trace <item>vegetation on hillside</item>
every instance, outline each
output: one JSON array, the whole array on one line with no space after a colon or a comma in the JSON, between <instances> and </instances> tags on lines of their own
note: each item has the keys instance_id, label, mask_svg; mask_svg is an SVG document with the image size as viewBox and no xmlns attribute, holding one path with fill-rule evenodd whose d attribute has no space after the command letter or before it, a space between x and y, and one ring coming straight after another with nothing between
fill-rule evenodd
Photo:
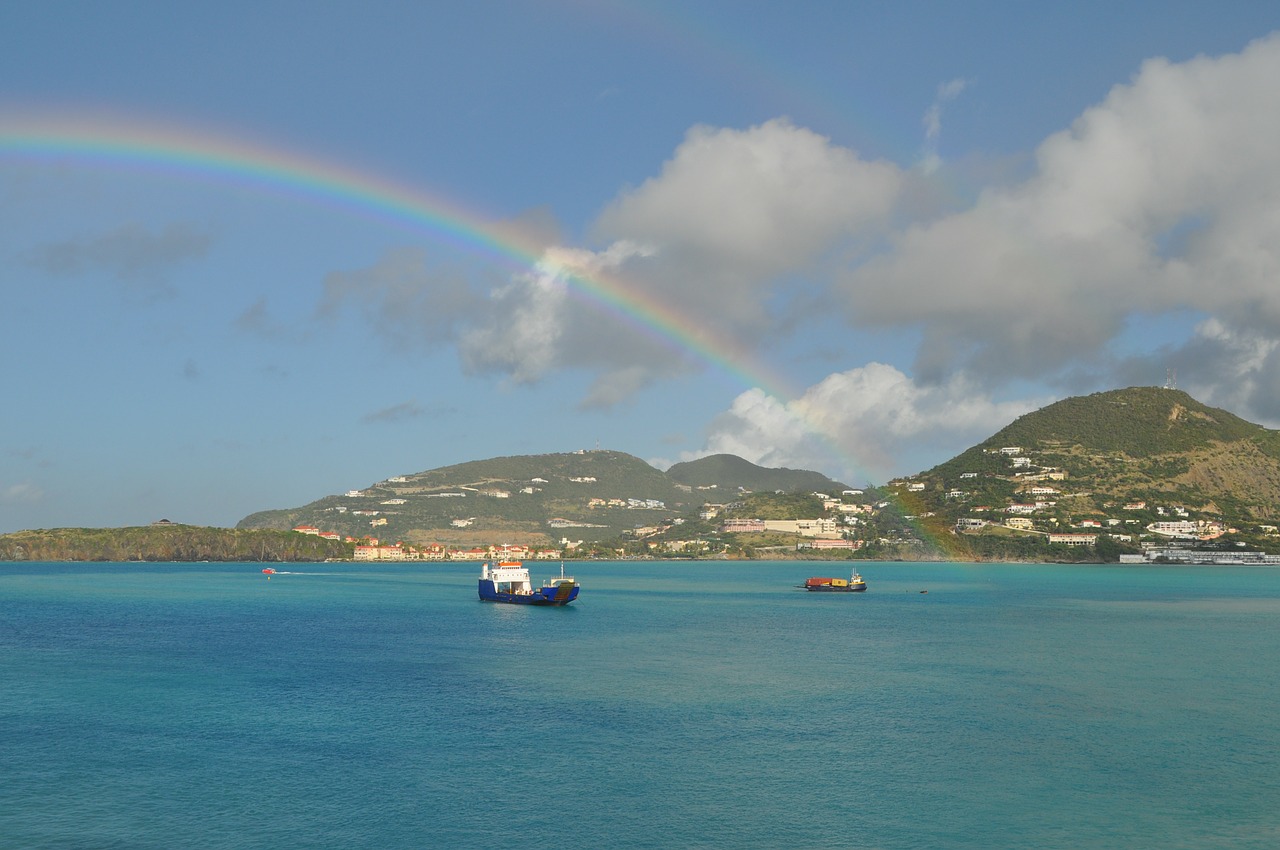
<instances>
[{"instance_id":1,"label":"vegetation on hillside","mask_svg":"<svg viewBox=\"0 0 1280 850\"><path fill-rule=\"evenodd\" d=\"M1092 453L1101 455L1120 454L1133 458L1142 458L1193 451L1214 442L1231 442L1262 437L1271 433L1226 411L1205 406L1184 392L1156 387L1135 387L1068 398L1021 417L970 451L1013 445L1040 447L1074 445L1087 446Z\"/></svg>"},{"instance_id":2,"label":"vegetation on hillside","mask_svg":"<svg viewBox=\"0 0 1280 850\"><path fill-rule=\"evenodd\" d=\"M815 472L767 469L732 456L718 455L675 466L667 474L624 452L601 451L493 458L402 476L296 508L250 515L235 530L174 526L128 529L64 529L0 536L0 559L93 560L308 560L352 556L353 546L289 530L306 524L350 538L440 545L431 551L505 544L562 550L564 557L783 557L927 560L1112 561L1147 544L1164 545L1177 538L1234 550L1280 550L1280 435L1175 391L1145 386L1067 399L1024 416L969 450L919 475L856 491Z\"/></svg>"},{"instance_id":3,"label":"vegetation on hillside","mask_svg":"<svg viewBox=\"0 0 1280 850\"><path fill-rule=\"evenodd\" d=\"M839 492L847 487L817 472L782 468L767 468L759 466L734 455L716 454L691 461L674 464L666 473L669 479L680 484L701 488L714 487L726 498L741 489L756 492Z\"/></svg>"},{"instance_id":4,"label":"vegetation on hillside","mask_svg":"<svg viewBox=\"0 0 1280 850\"><path fill-rule=\"evenodd\" d=\"M311 535L264 530L250 531L174 524L116 528L71 528L23 531L0 536L0 561L132 561L165 562L194 561L311 562L352 557L352 545Z\"/></svg>"},{"instance_id":5,"label":"vegetation on hillside","mask_svg":"<svg viewBox=\"0 0 1280 850\"><path fill-rule=\"evenodd\" d=\"M899 483L898 492L915 500L918 513L940 528L959 522L971 523L965 534L953 534L955 545L979 557L1019 556L1038 545L1052 560L1076 560L1083 556L1112 561L1122 552L1137 552L1140 542L1168 543L1177 538L1147 532L1154 524L1187 523L1187 535L1214 539L1215 545L1271 551L1278 546L1274 525L1280 517L1280 441L1276 433L1196 401L1184 392L1153 387L1137 387L1064 400L1022 417L987 440L935 468ZM1096 545L1067 547L1048 543L1048 534L1096 533ZM1014 509L1026 516L1019 531L1009 531Z\"/></svg>"},{"instance_id":6,"label":"vegetation on hillside","mask_svg":"<svg viewBox=\"0 0 1280 850\"><path fill-rule=\"evenodd\" d=\"M431 544L460 545L474 539L474 529L484 529L499 542L548 547L565 538L595 543L627 538L638 528L649 528L695 514L704 501L724 502L735 498L762 474L775 484L788 483L786 490L842 487L819 473L790 470L767 470L737 458L737 465L726 464L723 456L678 465L688 474L717 485L690 485L627 453L598 450L569 453L505 457L465 463L383 480L351 494L329 496L298 508L258 512L243 519L237 527L287 530L303 523L351 537L371 536L418 545ZM743 476L735 478L731 465Z\"/></svg>"}]
</instances>

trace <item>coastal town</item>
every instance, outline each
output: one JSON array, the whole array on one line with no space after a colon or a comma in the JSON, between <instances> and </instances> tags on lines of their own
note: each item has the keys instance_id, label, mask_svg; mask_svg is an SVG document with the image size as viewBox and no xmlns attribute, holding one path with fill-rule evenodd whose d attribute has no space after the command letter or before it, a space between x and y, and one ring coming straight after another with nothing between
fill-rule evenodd
<instances>
[{"instance_id":1,"label":"coastal town","mask_svg":"<svg viewBox=\"0 0 1280 850\"><path fill-rule=\"evenodd\" d=\"M705 557L746 550L796 557L865 557L864 552L920 542L920 527L944 515L955 517L948 533L961 537L998 535L1057 548L1098 550L1100 539L1119 548L1116 557L1123 562L1186 561L1189 553L1240 531L1221 517L1177 503L1162 504L1146 500L1109 501L1075 488L1071 471L1019 445L984 449L985 468L962 470L952 477L924 475L892 480L883 489L846 488L833 495L817 491L786 495L808 507L790 516L752 514L772 496L738 488L732 499L713 501L716 485L677 487L701 500L700 508L681 516L661 499L623 495L579 497L573 517L555 516L545 520L546 537L559 537L553 545L486 542L467 545L380 540L377 536L345 535L304 522L292 531L350 543L356 561L423 561L556 560L602 554L600 549L554 532L608 527L584 518L598 512L623 511L663 516L662 520L631 523L619 533L616 546L604 553L620 556ZM428 499L513 499L541 492L551 480L535 476L521 486L464 486L416 495ZM388 517L409 500L397 495L364 509L331 504L326 510L363 518L373 531L388 526ZM1280 557L1240 548L1220 556L1234 563L1280 563ZM451 529L485 534L485 523L469 515L448 520ZM1250 531L1261 536L1280 538L1279 526L1262 523ZM377 488L347 491L344 498L367 500L382 492ZM595 476L574 476L566 479L576 485L599 485ZM395 478L386 485L408 485L405 478ZM912 504L926 508L912 513Z\"/></svg>"},{"instance_id":2,"label":"coastal town","mask_svg":"<svg viewBox=\"0 0 1280 850\"><path fill-rule=\"evenodd\" d=\"M1223 520L1218 514L1176 503L1162 504L1146 500L1120 501L1098 498L1096 493L1073 490L1069 471L1057 465L1039 463L1038 453L1017 445L982 450L999 463L996 469L962 471L954 481L943 479L920 480L916 477L891 481L890 486L904 496L921 498L933 486L944 503L958 506L953 532L961 536L996 532L1034 536L1051 545L1097 548L1101 537L1132 550L1119 553L1121 563L1190 560L1189 552L1209 545L1241 530ZM1237 563L1280 563L1280 557L1252 551L1237 551L1219 555L1218 561ZM1260 522L1249 531L1263 537L1280 538L1280 526ZM1003 504L988 498L1002 489L1006 497ZM936 517L936 511L926 511L920 517ZM993 482L1004 484L1004 488L989 486Z\"/></svg>"},{"instance_id":3,"label":"coastal town","mask_svg":"<svg viewBox=\"0 0 1280 850\"><path fill-rule=\"evenodd\" d=\"M1280 445L1275 434L1167 387L1136 387L1063 400L1017 420L1001 431L933 469L855 488L807 470L765 469L733 455L708 456L660 470L627 453L597 448L554 454L491 458L388 479L294 509L263 512L247 517L239 527L289 529L348 542L359 560L468 560L507 556L528 559L643 557L927 560L935 558L1009 561L1273 563L1280 545L1280 464L1272 456Z\"/></svg>"},{"instance_id":4,"label":"coastal town","mask_svg":"<svg viewBox=\"0 0 1280 850\"><path fill-rule=\"evenodd\" d=\"M419 546L410 545L403 542L387 543L371 537L364 538L344 537L335 532L324 531L313 525L300 525L291 529L297 533L318 536L325 539L342 540L354 546L354 561L480 561L497 559L508 560L554 560L564 557L564 549L535 548L506 544L464 548L451 548L438 544Z\"/></svg>"}]
</instances>

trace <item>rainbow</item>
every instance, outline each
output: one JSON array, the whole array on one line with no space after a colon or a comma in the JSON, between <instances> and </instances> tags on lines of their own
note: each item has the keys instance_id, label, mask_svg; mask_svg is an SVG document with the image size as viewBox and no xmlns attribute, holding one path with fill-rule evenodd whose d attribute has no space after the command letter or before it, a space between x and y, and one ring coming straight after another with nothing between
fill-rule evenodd
<instances>
[{"instance_id":1,"label":"rainbow","mask_svg":"<svg viewBox=\"0 0 1280 850\"><path fill-rule=\"evenodd\" d=\"M511 226L481 216L463 206L376 174L294 151L184 127L105 118L49 116L16 119L0 117L0 159L82 163L97 167L143 169L292 196L429 234L438 239L522 271L536 270L546 262L541 250ZM781 380L751 358L745 350L660 301L621 276L597 270L586 272L558 263L555 271L575 296L673 350L709 364L749 387L759 387L776 398L786 399Z\"/></svg>"},{"instance_id":2,"label":"rainbow","mask_svg":"<svg viewBox=\"0 0 1280 850\"><path fill-rule=\"evenodd\" d=\"M191 127L99 116L0 117L0 160L82 164L91 167L147 170L215 184L239 186L291 197L375 219L438 239L523 272L545 268L543 247L532 244L512 227L483 217L461 205L408 186L387 177L295 151ZM747 389L758 388L833 451L852 473L862 469L795 399L800 396L741 347L657 299L620 275L596 270L588 272L559 263L555 270L573 297L616 319L677 353L712 366Z\"/></svg>"}]
</instances>

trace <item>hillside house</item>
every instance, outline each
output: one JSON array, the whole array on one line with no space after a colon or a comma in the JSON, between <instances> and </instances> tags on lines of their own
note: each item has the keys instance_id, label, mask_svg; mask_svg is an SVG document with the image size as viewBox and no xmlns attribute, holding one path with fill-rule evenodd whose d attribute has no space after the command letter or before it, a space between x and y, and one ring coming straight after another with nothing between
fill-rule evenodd
<instances>
[{"instance_id":1,"label":"hillside house","mask_svg":"<svg viewBox=\"0 0 1280 850\"><path fill-rule=\"evenodd\" d=\"M822 538L797 543L797 550L856 550L862 548L865 542L861 540L827 539Z\"/></svg>"},{"instance_id":2,"label":"hillside house","mask_svg":"<svg viewBox=\"0 0 1280 850\"><path fill-rule=\"evenodd\" d=\"M723 504L704 504L699 513L700 520L708 520L716 518L725 507Z\"/></svg>"},{"instance_id":3,"label":"hillside house","mask_svg":"<svg viewBox=\"0 0 1280 850\"><path fill-rule=\"evenodd\" d=\"M357 544L354 549L354 559L362 561L401 561L406 559L406 552L399 543L392 546L382 546L374 544Z\"/></svg>"},{"instance_id":4,"label":"hillside house","mask_svg":"<svg viewBox=\"0 0 1280 850\"><path fill-rule=\"evenodd\" d=\"M721 527L721 532L736 533L755 533L764 532L766 529L765 521L758 519L739 519L731 518L725 520Z\"/></svg>"},{"instance_id":5,"label":"hillside house","mask_svg":"<svg viewBox=\"0 0 1280 850\"><path fill-rule=\"evenodd\" d=\"M827 518L820 518L816 519L776 520L764 520L765 530L793 533L808 537L839 537L836 520Z\"/></svg>"},{"instance_id":6,"label":"hillside house","mask_svg":"<svg viewBox=\"0 0 1280 850\"><path fill-rule=\"evenodd\" d=\"M1071 533L1050 533L1048 536L1049 543L1054 544L1054 543L1063 544L1070 546L1096 546L1097 534Z\"/></svg>"}]
</instances>

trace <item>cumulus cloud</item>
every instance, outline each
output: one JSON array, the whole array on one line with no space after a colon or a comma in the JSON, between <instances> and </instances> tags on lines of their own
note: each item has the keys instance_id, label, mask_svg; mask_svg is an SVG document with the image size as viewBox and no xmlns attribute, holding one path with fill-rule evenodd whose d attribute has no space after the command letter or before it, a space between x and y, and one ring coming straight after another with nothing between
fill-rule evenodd
<instances>
[{"instance_id":1,"label":"cumulus cloud","mask_svg":"<svg viewBox=\"0 0 1280 850\"><path fill-rule=\"evenodd\" d=\"M846 261L886 228L902 189L902 172L890 163L868 161L810 131L778 119L746 130L693 128L657 177L619 195L601 214L592 231L607 247L600 250L548 247L536 268L493 290L483 319L462 331L459 348L469 370L501 373L517 384L536 381L556 369L584 369L596 375L582 407L609 407L657 380L688 371L695 363L679 337L697 333L702 345L725 350L756 348L773 332L785 331L802 311L823 300L824 284L801 284L801 278L826 279L835 260ZM674 317L697 317L682 328Z\"/></svg>"},{"instance_id":2,"label":"cumulus cloud","mask_svg":"<svg viewBox=\"0 0 1280 850\"><path fill-rule=\"evenodd\" d=\"M534 383L556 369L587 369L597 377L582 406L610 406L661 376L679 372L687 354L673 348L671 343L647 334L645 323L635 317L634 306L612 307L613 299L625 286L618 277L634 265L643 263L653 254L649 247L621 240L600 253L585 249L549 248L531 271L513 276L508 284L493 291L483 318L463 331L459 349L468 370L501 374L514 383Z\"/></svg>"},{"instance_id":3,"label":"cumulus cloud","mask_svg":"<svg viewBox=\"0 0 1280 850\"><path fill-rule=\"evenodd\" d=\"M943 461L954 452L935 448L942 437L948 447L959 443L962 447L980 441L1019 416L1052 400L1048 398L997 402L962 376L954 376L944 384L922 385L892 365L873 363L829 376L793 401L784 403L756 388L743 393L712 423L703 450L686 455L683 459L718 453L732 453L762 465L840 470L850 483L880 482L906 468L916 471Z\"/></svg>"},{"instance_id":4,"label":"cumulus cloud","mask_svg":"<svg viewBox=\"0 0 1280 850\"><path fill-rule=\"evenodd\" d=\"M831 452L858 460L869 474L914 471L909 457L937 463L937 442L947 435L946 457L1051 398L998 402L1026 382L1079 391L1115 386L1118 378L1143 372L1163 376L1167 359L1215 401L1244 415L1280 416L1280 221L1280 34L1253 43L1237 54L1176 63L1153 58L1065 129L1045 140L1016 179L1004 172L962 210L920 203L936 159L944 108L972 83L959 78L943 84L924 116L926 162L913 170L871 160L782 118L745 129L694 127L657 174L608 202L591 229L597 250L549 244L536 268L489 287L439 281L413 254L389 255L373 269L330 277L327 302L355 301L384 324L410 323L456 341L465 368L527 384L564 370L582 370L593 379L582 406L615 405L649 384L699 366L681 339L695 324L705 347L759 354L782 338L801 346L797 332L815 316L842 318L852 330L903 331L918 342L911 365L870 364L837 372L788 403L749 390L711 426L704 452L730 451L767 464L806 465ZM1204 319L1192 339L1154 343L1125 337L1165 316L1189 314ZM671 337L652 331L674 317L687 321Z\"/></svg>"},{"instance_id":5,"label":"cumulus cloud","mask_svg":"<svg viewBox=\"0 0 1280 850\"><path fill-rule=\"evenodd\" d=\"M914 471L937 463L1052 398L997 403L997 393L1026 378L1064 386L1084 379L1106 388L1118 377L1164 375L1165 365L1177 366L1181 385L1208 402L1272 423L1280 419L1280 180L1280 148L1271 143L1280 128L1280 35L1252 44L1239 54L1175 64L1157 58L1037 149L1033 174L1018 183L987 189L970 209L905 227L891 235L883 253L845 269L836 285L854 328L909 328L921 338L910 373L878 363L833 374L788 404L755 391L742 394L711 428L704 452L730 451L770 465L818 464L829 439L837 453L860 463L868 474ZM1136 318L1189 313L1204 315L1192 338L1124 358L1116 343ZM926 115L927 135L936 138L938 114ZM940 89L939 104L961 88Z\"/></svg>"},{"instance_id":6,"label":"cumulus cloud","mask_svg":"<svg viewBox=\"0 0 1280 850\"><path fill-rule=\"evenodd\" d=\"M1280 129L1280 36L1253 43L1240 54L1174 64L1162 59L1149 60L1129 83L1115 87L1101 103L1082 114L1069 129L1047 139L1037 151L1035 174L1018 185L985 191L971 209L894 234L889 251L847 272L841 285L851 322L861 327L910 326L922 329L924 339L915 364L916 375L932 381L962 370L993 383L1019 378L1042 378L1105 356L1105 349L1124 329L1126 316L1192 309L1218 317L1225 326L1273 336L1280 330L1280 207L1280 147L1272 143Z\"/></svg>"},{"instance_id":7,"label":"cumulus cloud","mask_svg":"<svg viewBox=\"0 0 1280 850\"><path fill-rule=\"evenodd\" d=\"M884 231L900 197L904 174L890 162L871 162L813 132L778 119L744 130L697 127L692 129L659 174L616 198L600 215L593 232L609 241L623 239L654 246L654 260L636 271L631 284L676 310L695 313L716 325L716 331L744 343L778 327L796 293L824 289L820 286L797 287L798 280L826 280L832 261L848 262Z\"/></svg>"},{"instance_id":8,"label":"cumulus cloud","mask_svg":"<svg viewBox=\"0 0 1280 850\"><path fill-rule=\"evenodd\" d=\"M711 258L749 275L753 283L809 265L835 239L883 221L893 207L901 181L899 169L890 163L863 161L854 151L832 144L829 139L783 120L774 120L747 130L694 127L658 175L614 200L598 219L596 230L607 237L639 240L685 254Z\"/></svg>"},{"instance_id":9,"label":"cumulus cloud","mask_svg":"<svg viewBox=\"0 0 1280 850\"><path fill-rule=\"evenodd\" d=\"M542 241L541 259L534 268L488 287L440 278L426 269L422 253L405 249L387 253L373 268L332 273L326 280L320 315L331 315L345 304L356 304L382 332L454 340L468 372L496 374L515 384L534 383L559 370L582 370L593 378L580 407L612 407L654 382L701 366L691 348L751 351L795 327L809 311L823 309L831 270L859 255L886 230L902 191L903 171L888 162L871 162L811 131L777 119L745 130L693 128L658 175L613 199L592 229L603 248L598 250L550 244L546 215L522 223L520 231ZM241 326L259 327L264 320L261 304L241 317Z\"/></svg>"},{"instance_id":10,"label":"cumulus cloud","mask_svg":"<svg viewBox=\"0 0 1280 850\"><path fill-rule=\"evenodd\" d=\"M484 324L464 333L460 346L464 360L474 371L505 371L516 383L529 383L538 379L556 363L557 343L566 325L564 307L567 301L566 266L590 260L590 252L568 252L551 250L531 272L516 275L507 285L492 292L490 296L491 307Z\"/></svg>"}]
</instances>

